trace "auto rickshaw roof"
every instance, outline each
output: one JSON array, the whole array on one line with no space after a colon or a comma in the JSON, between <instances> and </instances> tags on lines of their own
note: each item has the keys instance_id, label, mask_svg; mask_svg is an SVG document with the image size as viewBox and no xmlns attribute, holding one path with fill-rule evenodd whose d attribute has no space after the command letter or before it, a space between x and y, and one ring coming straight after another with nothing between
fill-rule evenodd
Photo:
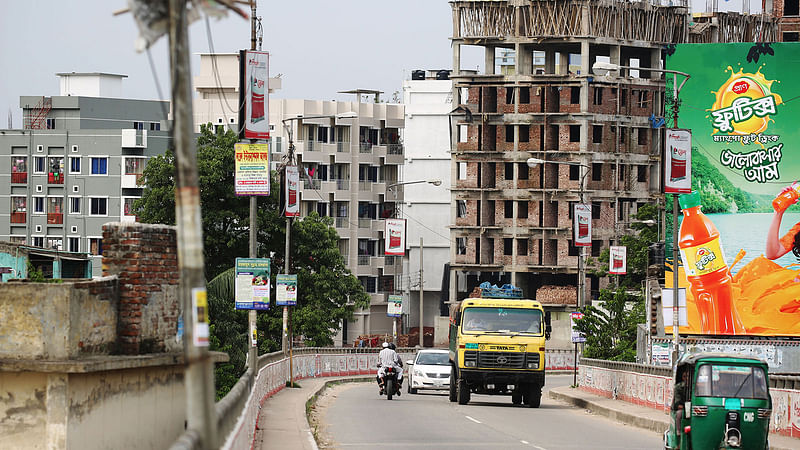
<instances>
[{"instance_id":1,"label":"auto rickshaw roof","mask_svg":"<svg viewBox=\"0 0 800 450\"><path fill-rule=\"evenodd\" d=\"M767 366L766 362L756 357L732 353L714 352L702 352L698 353L685 354L679 361L679 366L686 365L694 365L699 362L712 362L755 363Z\"/></svg>"}]
</instances>

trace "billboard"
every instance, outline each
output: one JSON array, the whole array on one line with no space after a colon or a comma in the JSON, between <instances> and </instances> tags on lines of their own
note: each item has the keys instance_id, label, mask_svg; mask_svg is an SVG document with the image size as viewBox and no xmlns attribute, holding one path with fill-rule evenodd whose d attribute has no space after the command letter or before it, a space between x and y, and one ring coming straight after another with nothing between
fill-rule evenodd
<instances>
[{"instance_id":1,"label":"billboard","mask_svg":"<svg viewBox=\"0 0 800 450\"><path fill-rule=\"evenodd\" d=\"M270 258L236 258L235 264L235 309L244 309L265 310L269 309L270 303Z\"/></svg>"},{"instance_id":2,"label":"billboard","mask_svg":"<svg viewBox=\"0 0 800 450\"><path fill-rule=\"evenodd\" d=\"M403 297L399 295L389 295L387 302L387 317L401 317L403 310Z\"/></svg>"},{"instance_id":3,"label":"billboard","mask_svg":"<svg viewBox=\"0 0 800 450\"><path fill-rule=\"evenodd\" d=\"M298 167L293 165L285 167L286 180L285 187L285 217L299 217L300 211L298 197L299 173Z\"/></svg>"},{"instance_id":4,"label":"billboard","mask_svg":"<svg viewBox=\"0 0 800 450\"><path fill-rule=\"evenodd\" d=\"M609 273L616 275L625 275L627 266L627 247L623 246L610 246L609 265Z\"/></svg>"},{"instance_id":5,"label":"billboard","mask_svg":"<svg viewBox=\"0 0 800 450\"><path fill-rule=\"evenodd\" d=\"M800 139L800 102L790 101L800 96L800 85L794 81L800 67L800 45L793 43L680 44L668 50L665 68L691 74L679 94L679 125L691 130L691 187L698 195L684 194L678 197L683 211L677 218L682 227L678 237L681 259L678 263L678 285L686 290L687 326L678 327L681 334L722 335L800 336L800 286L797 259L792 253L800 219L800 207L779 202L773 208L773 200L781 194L792 196L785 189L800 177L800 158L792 144ZM672 260L667 262L666 287L673 288ZM668 100L673 81L670 75L666 89Z\"/></svg>"},{"instance_id":6,"label":"billboard","mask_svg":"<svg viewBox=\"0 0 800 450\"><path fill-rule=\"evenodd\" d=\"M591 206L586 204L574 204L573 222L573 235L574 245L578 247L585 246L590 248L592 244L591 225L591 221L592 215Z\"/></svg>"},{"instance_id":7,"label":"billboard","mask_svg":"<svg viewBox=\"0 0 800 450\"><path fill-rule=\"evenodd\" d=\"M671 129L667 129L665 135L664 176L664 191L667 193L687 193L691 192L691 130Z\"/></svg>"},{"instance_id":8,"label":"billboard","mask_svg":"<svg viewBox=\"0 0 800 450\"><path fill-rule=\"evenodd\" d=\"M269 53L249 50L241 50L240 54L239 105L241 106L239 112L240 138L249 139L270 139L269 124Z\"/></svg>"},{"instance_id":9,"label":"billboard","mask_svg":"<svg viewBox=\"0 0 800 450\"><path fill-rule=\"evenodd\" d=\"M406 223L405 219L385 219L385 226L384 236L385 240L385 255L405 256L405 251L406 229L405 225Z\"/></svg>"},{"instance_id":10,"label":"billboard","mask_svg":"<svg viewBox=\"0 0 800 450\"><path fill-rule=\"evenodd\" d=\"M277 274L276 277L276 306L293 306L297 304L297 275Z\"/></svg>"},{"instance_id":11,"label":"billboard","mask_svg":"<svg viewBox=\"0 0 800 450\"><path fill-rule=\"evenodd\" d=\"M235 195L270 195L270 157L269 144L261 144L235 143Z\"/></svg>"}]
</instances>

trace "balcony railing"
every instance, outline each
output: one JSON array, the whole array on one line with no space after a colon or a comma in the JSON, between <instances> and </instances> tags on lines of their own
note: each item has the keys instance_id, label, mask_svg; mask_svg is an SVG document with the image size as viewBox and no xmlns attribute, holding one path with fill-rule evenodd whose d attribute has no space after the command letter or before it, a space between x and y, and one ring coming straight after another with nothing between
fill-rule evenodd
<instances>
[{"instance_id":1,"label":"balcony railing","mask_svg":"<svg viewBox=\"0 0 800 450\"><path fill-rule=\"evenodd\" d=\"M26 212L12 212L11 214L10 223L26 223Z\"/></svg>"},{"instance_id":2,"label":"balcony railing","mask_svg":"<svg viewBox=\"0 0 800 450\"><path fill-rule=\"evenodd\" d=\"M349 224L348 217L336 217L335 220L335 227L338 228L348 228Z\"/></svg>"},{"instance_id":3,"label":"balcony railing","mask_svg":"<svg viewBox=\"0 0 800 450\"><path fill-rule=\"evenodd\" d=\"M358 265L361 266L369 266L370 264L371 256L367 255L358 255Z\"/></svg>"},{"instance_id":4,"label":"balcony railing","mask_svg":"<svg viewBox=\"0 0 800 450\"><path fill-rule=\"evenodd\" d=\"M304 189L308 189L319 190L321 187L321 180L310 180L304 180L304 184L303 185Z\"/></svg>"},{"instance_id":5,"label":"balcony railing","mask_svg":"<svg viewBox=\"0 0 800 450\"><path fill-rule=\"evenodd\" d=\"M362 153L372 153L372 144L367 142L361 142L359 146L359 152Z\"/></svg>"},{"instance_id":6,"label":"balcony railing","mask_svg":"<svg viewBox=\"0 0 800 450\"><path fill-rule=\"evenodd\" d=\"M388 144L387 147L387 154L394 155L402 155L403 153L403 144Z\"/></svg>"},{"instance_id":7,"label":"balcony railing","mask_svg":"<svg viewBox=\"0 0 800 450\"><path fill-rule=\"evenodd\" d=\"M386 266L390 266L395 265L395 256L384 256L384 263Z\"/></svg>"},{"instance_id":8,"label":"balcony railing","mask_svg":"<svg viewBox=\"0 0 800 450\"><path fill-rule=\"evenodd\" d=\"M337 185L337 190L349 190L350 184L350 180L338 179L337 181L336 179Z\"/></svg>"},{"instance_id":9,"label":"balcony railing","mask_svg":"<svg viewBox=\"0 0 800 450\"><path fill-rule=\"evenodd\" d=\"M47 223L50 224L63 224L63 213L48 213L47 216Z\"/></svg>"},{"instance_id":10,"label":"balcony railing","mask_svg":"<svg viewBox=\"0 0 800 450\"><path fill-rule=\"evenodd\" d=\"M359 218L358 221L359 228L370 228L372 221L372 219L368 218Z\"/></svg>"},{"instance_id":11,"label":"balcony railing","mask_svg":"<svg viewBox=\"0 0 800 450\"><path fill-rule=\"evenodd\" d=\"M64 184L64 177L63 173L57 173L49 172L48 175L48 184Z\"/></svg>"},{"instance_id":12,"label":"balcony railing","mask_svg":"<svg viewBox=\"0 0 800 450\"><path fill-rule=\"evenodd\" d=\"M319 143L315 141L309 140L305 140L307 141L303 141L304 145L304 151L309 152L319 151L320 149Z\"/></svg>"},{"instance_id":13,"label":"balcony railing","mask_svg":"<svg viewBox=\"0 0 800 450\"><path fill-rule=\"evenodd\" d=\"M374 182L368 181L359 181L359 191L371 191L373 186Z\"/></svg>"},{"instance_id":14,"label":"balcony railing","mask_svg":"<svg viewBox=\"0 0 800 450\"><path fill-rule=\"evenodd\" d=\"M27 172L17 172L11 174L11 183L23 183L21 184L27 183Z\"/></svg>"},{"instance_id":15,"label":"balcony railing","mask_svg":"<svg viewBox=\"0 0 800 450\"><path fill-rule=\"evenodd\" d=\"M344 152L349 152L350 150L350 142L337 142L336 144L337 148L337 152L343 153Z\"/></svg>"}]
</instances>

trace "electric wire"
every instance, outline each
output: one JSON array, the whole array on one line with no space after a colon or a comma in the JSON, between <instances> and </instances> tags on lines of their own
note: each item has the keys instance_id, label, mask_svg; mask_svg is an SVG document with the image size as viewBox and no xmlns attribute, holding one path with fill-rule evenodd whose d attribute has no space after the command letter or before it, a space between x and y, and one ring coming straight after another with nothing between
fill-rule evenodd
<instances>
[{"instance_id":1,"label":"electric wire","mask_svg":"<svg viewBox=\"0 0 800 450\"><path fill-rule=\"evenodd\" d=\"M212 72L214 76L214 80L218 96L218 100L223 113L227 111L237 116L237 127L235 131L237 135L240 134L243 125L238 123L238 118L244 105L243 103L238 105L238 109L234 109L228 102L227 96L224 93L219 72L214 44L209 19L207 15L205 17L205 24L207 41L212 63ZM224 125L230 126L229 123Z\"/></svg>"}]
</instances>

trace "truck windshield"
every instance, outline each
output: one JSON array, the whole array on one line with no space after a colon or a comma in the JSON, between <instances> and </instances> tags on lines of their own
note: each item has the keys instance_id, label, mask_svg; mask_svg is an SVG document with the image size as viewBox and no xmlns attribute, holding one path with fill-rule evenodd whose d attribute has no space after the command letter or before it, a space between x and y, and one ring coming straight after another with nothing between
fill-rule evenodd
<instances>
[{"instance_id":1,"label":"truck windshield","mask_svg":"<svg viewBox=\"0 0 800 450\"><path fill-rule=\"evenodd\" d=\"M462 332L486 332L542 334L542 313L538 310L515 308L485 307L471 307L464 310L462 316Z\"/></svg>"},{"instance_id":2,"label":"truck windshield","mask_svg":"<svg viewBox=\"0 0 800 450\"><path fill-rule=\"evenodd\" d=\"M752 398L767 399L767 381L763 370L759 367L713 364L715 365L706 364L701 366L698 371L696 383L696 396L736 398Z\"/></svg>"}]
</instances>

